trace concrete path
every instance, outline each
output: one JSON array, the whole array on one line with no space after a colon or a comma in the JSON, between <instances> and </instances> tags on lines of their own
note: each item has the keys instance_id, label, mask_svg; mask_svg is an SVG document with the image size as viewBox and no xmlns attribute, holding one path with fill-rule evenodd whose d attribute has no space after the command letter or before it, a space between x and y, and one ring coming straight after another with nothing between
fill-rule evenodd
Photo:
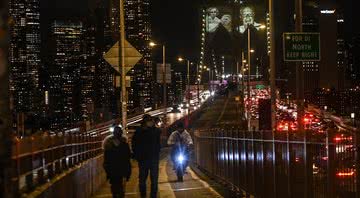
<instances>
[{"instance_id":1,"label":"concrete path","mask_svg":"<svg viewBox=\"0 0 360 198\"><path fill-rule=\"evenodd\" d=\"M164 155L160 161L159 178L159 190L158 197L163 198L172 198L176 197L181 198L212 198L210 197L218 198L223 197L215 191L209 184L201 179L188 167L187 173L184 178L184 182L181 183L177 182L176 174L172 169L171 163L168 159L168 155ZM138 172L137 163L133 161L133 172L130 180L126 186L126 197L133 198L141 197L140 196L138 188ZM107 183L99 190L93 198L111 198L110 185ZM148 194L150 194L149 190L150 184L148 180Z\"/></svg>"}]
</instances>

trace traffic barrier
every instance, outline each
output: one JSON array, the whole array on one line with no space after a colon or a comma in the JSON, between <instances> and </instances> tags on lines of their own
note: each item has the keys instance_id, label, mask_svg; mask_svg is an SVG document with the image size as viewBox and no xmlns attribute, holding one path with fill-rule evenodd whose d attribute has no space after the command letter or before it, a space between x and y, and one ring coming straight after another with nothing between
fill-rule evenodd
<instances>
[{"instance_id":1,"label":"traffic barrier","mask_svg":"<svg viewBox=\"0 0 360 198\"><path fill-rule=\"evenodd\" d=\"M298 132L244 131L234 127L223 127L204 131L200 130L195 132L195 164L202 170L221 183L225 184L228 188L237 191L239 196L272 197L276 198L281 197L359 197L359 179L359 154L357 149L359 144L358 135L352 131L340 132L330 129L324 133L317 133L312 131Z\"/></svg>"}]
</instances>

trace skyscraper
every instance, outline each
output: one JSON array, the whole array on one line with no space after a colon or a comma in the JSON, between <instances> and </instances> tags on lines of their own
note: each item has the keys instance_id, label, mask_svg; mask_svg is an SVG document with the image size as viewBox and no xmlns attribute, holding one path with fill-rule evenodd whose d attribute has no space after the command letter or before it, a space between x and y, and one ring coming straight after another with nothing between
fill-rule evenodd
<instances>
[{"instance_id":1,"label":"skyscraper","mask_svg":"<svg viewBox=\"0 0 360 198\"><path fill-rule=\"evenodd\" d=\"M73 126L73 124L79 121L81 117L81 107L80 103L81 99L81 71L85 66L85 58L86 54L84 50L83 42L84 34L84 28L82 22L78 21L64 21L56 20L52 23L51 30L51 57L52 63L49 67L50 77L49 101L50 111L52 118L52 128L67 127Z\"/></svg>"},{"instance_id":2,"label":"skyscraper","mask_svg":"<svg viewBox=\"0 0 360 198\"><path fill-rule=\"evenodd\" d=\"M96 58L97 62L95 70L96 75L95 76L94 88L95 92L94 104L95 118L100 120L104 120L112 119L114 114L118 113L118 108L117 104L120 98L120 94L115 95L114 77L115 71L103 58L103 54L110 49L115 42L118 38L117 34L111 29L115 26L111 24L116 22L113 19L112 15L117 13L110 10L114 7L109 3L116 1L101 1L95 11L95 17L96 35L95 39L96 53Z\"/></svg>"},{"instance_id":3,"label":"skyscraper","mask_svg":"<svg viewBox=\"0 0 360 198\"><path fill-rule=\"evenodd\" d=\"M11 69L10 76L10 86L12 106L16 116L19 113L38 113L39 107L38 99L39 95L39 70L41 62L40 57L40 47L41 42L40 35L40 10L39 6L40 0L11 0L9 6L9 13L13 20L13 26L10 33L11 36L9 54L9 60Z\"/></svg>"},{"instance_id":4,"label":"skyscraper","mask_svg":"<svg viewBox=\"0 0 360 198\"><path fill-rule=\"evenodd\" d=\"M153 76L153 67L151 57L151 53L149 45L151 35L150 14L150 1L148 0L139 1L135 0L129 0L125 2L125 25L126 39L144 56L139 62L127 75L131 75L131 87L128 91L128 100L129 108L139 107L140 109L152 106L153 102L151 96L153 88L154 77ZM112 0L110 9L111 17L111 24L113 32L118 32L119 22L118 13L119 5L117 0Z\"/></svg>"}]
</instances>

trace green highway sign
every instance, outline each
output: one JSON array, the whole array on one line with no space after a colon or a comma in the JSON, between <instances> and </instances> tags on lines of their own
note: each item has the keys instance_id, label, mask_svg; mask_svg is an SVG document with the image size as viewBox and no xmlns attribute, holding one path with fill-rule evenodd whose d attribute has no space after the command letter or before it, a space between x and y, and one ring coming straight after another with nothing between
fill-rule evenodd
<instances>
[{"instance_id":1,"label":"green highway sign","mask_svg":"<svg viewBox=\"0 0 360 198\"><path fill-rule=\"evenodd\" d=\"M318 33L307 33L303 32L305 33L284 33L283 36L283 45L284 61L320 61L320 34Z\"/></svg>"},{"instance_id":2,"label":"green highway sign","mask_svg":"<svg viewBox=\"0 0 360 198\"><path fill-rule=\"evenodd\" d=\"M260 84L258 84L257 86L256 84L256 89L265 89L265 86Z\"/></svg>"}]
</instances>

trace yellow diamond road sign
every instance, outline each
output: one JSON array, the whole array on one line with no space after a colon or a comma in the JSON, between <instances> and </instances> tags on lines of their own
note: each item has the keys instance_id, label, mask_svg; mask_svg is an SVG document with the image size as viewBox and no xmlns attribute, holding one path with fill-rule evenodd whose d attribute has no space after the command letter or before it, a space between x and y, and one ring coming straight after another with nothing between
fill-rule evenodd
<instances>
[{"instance_id":1,"label":"yellow diamond road sign","mask_svg":"<svg viewBox=\"0 0 360 198\"><path fill-rule=\"evenodd\" d=\"M142 57L142 56L129 42L125 40L125 73L128 73ZM117 42L108 52L104 54L104 58L114 69L120 73L119 68L119 42Z\"/></svg>"}]
</instances>

